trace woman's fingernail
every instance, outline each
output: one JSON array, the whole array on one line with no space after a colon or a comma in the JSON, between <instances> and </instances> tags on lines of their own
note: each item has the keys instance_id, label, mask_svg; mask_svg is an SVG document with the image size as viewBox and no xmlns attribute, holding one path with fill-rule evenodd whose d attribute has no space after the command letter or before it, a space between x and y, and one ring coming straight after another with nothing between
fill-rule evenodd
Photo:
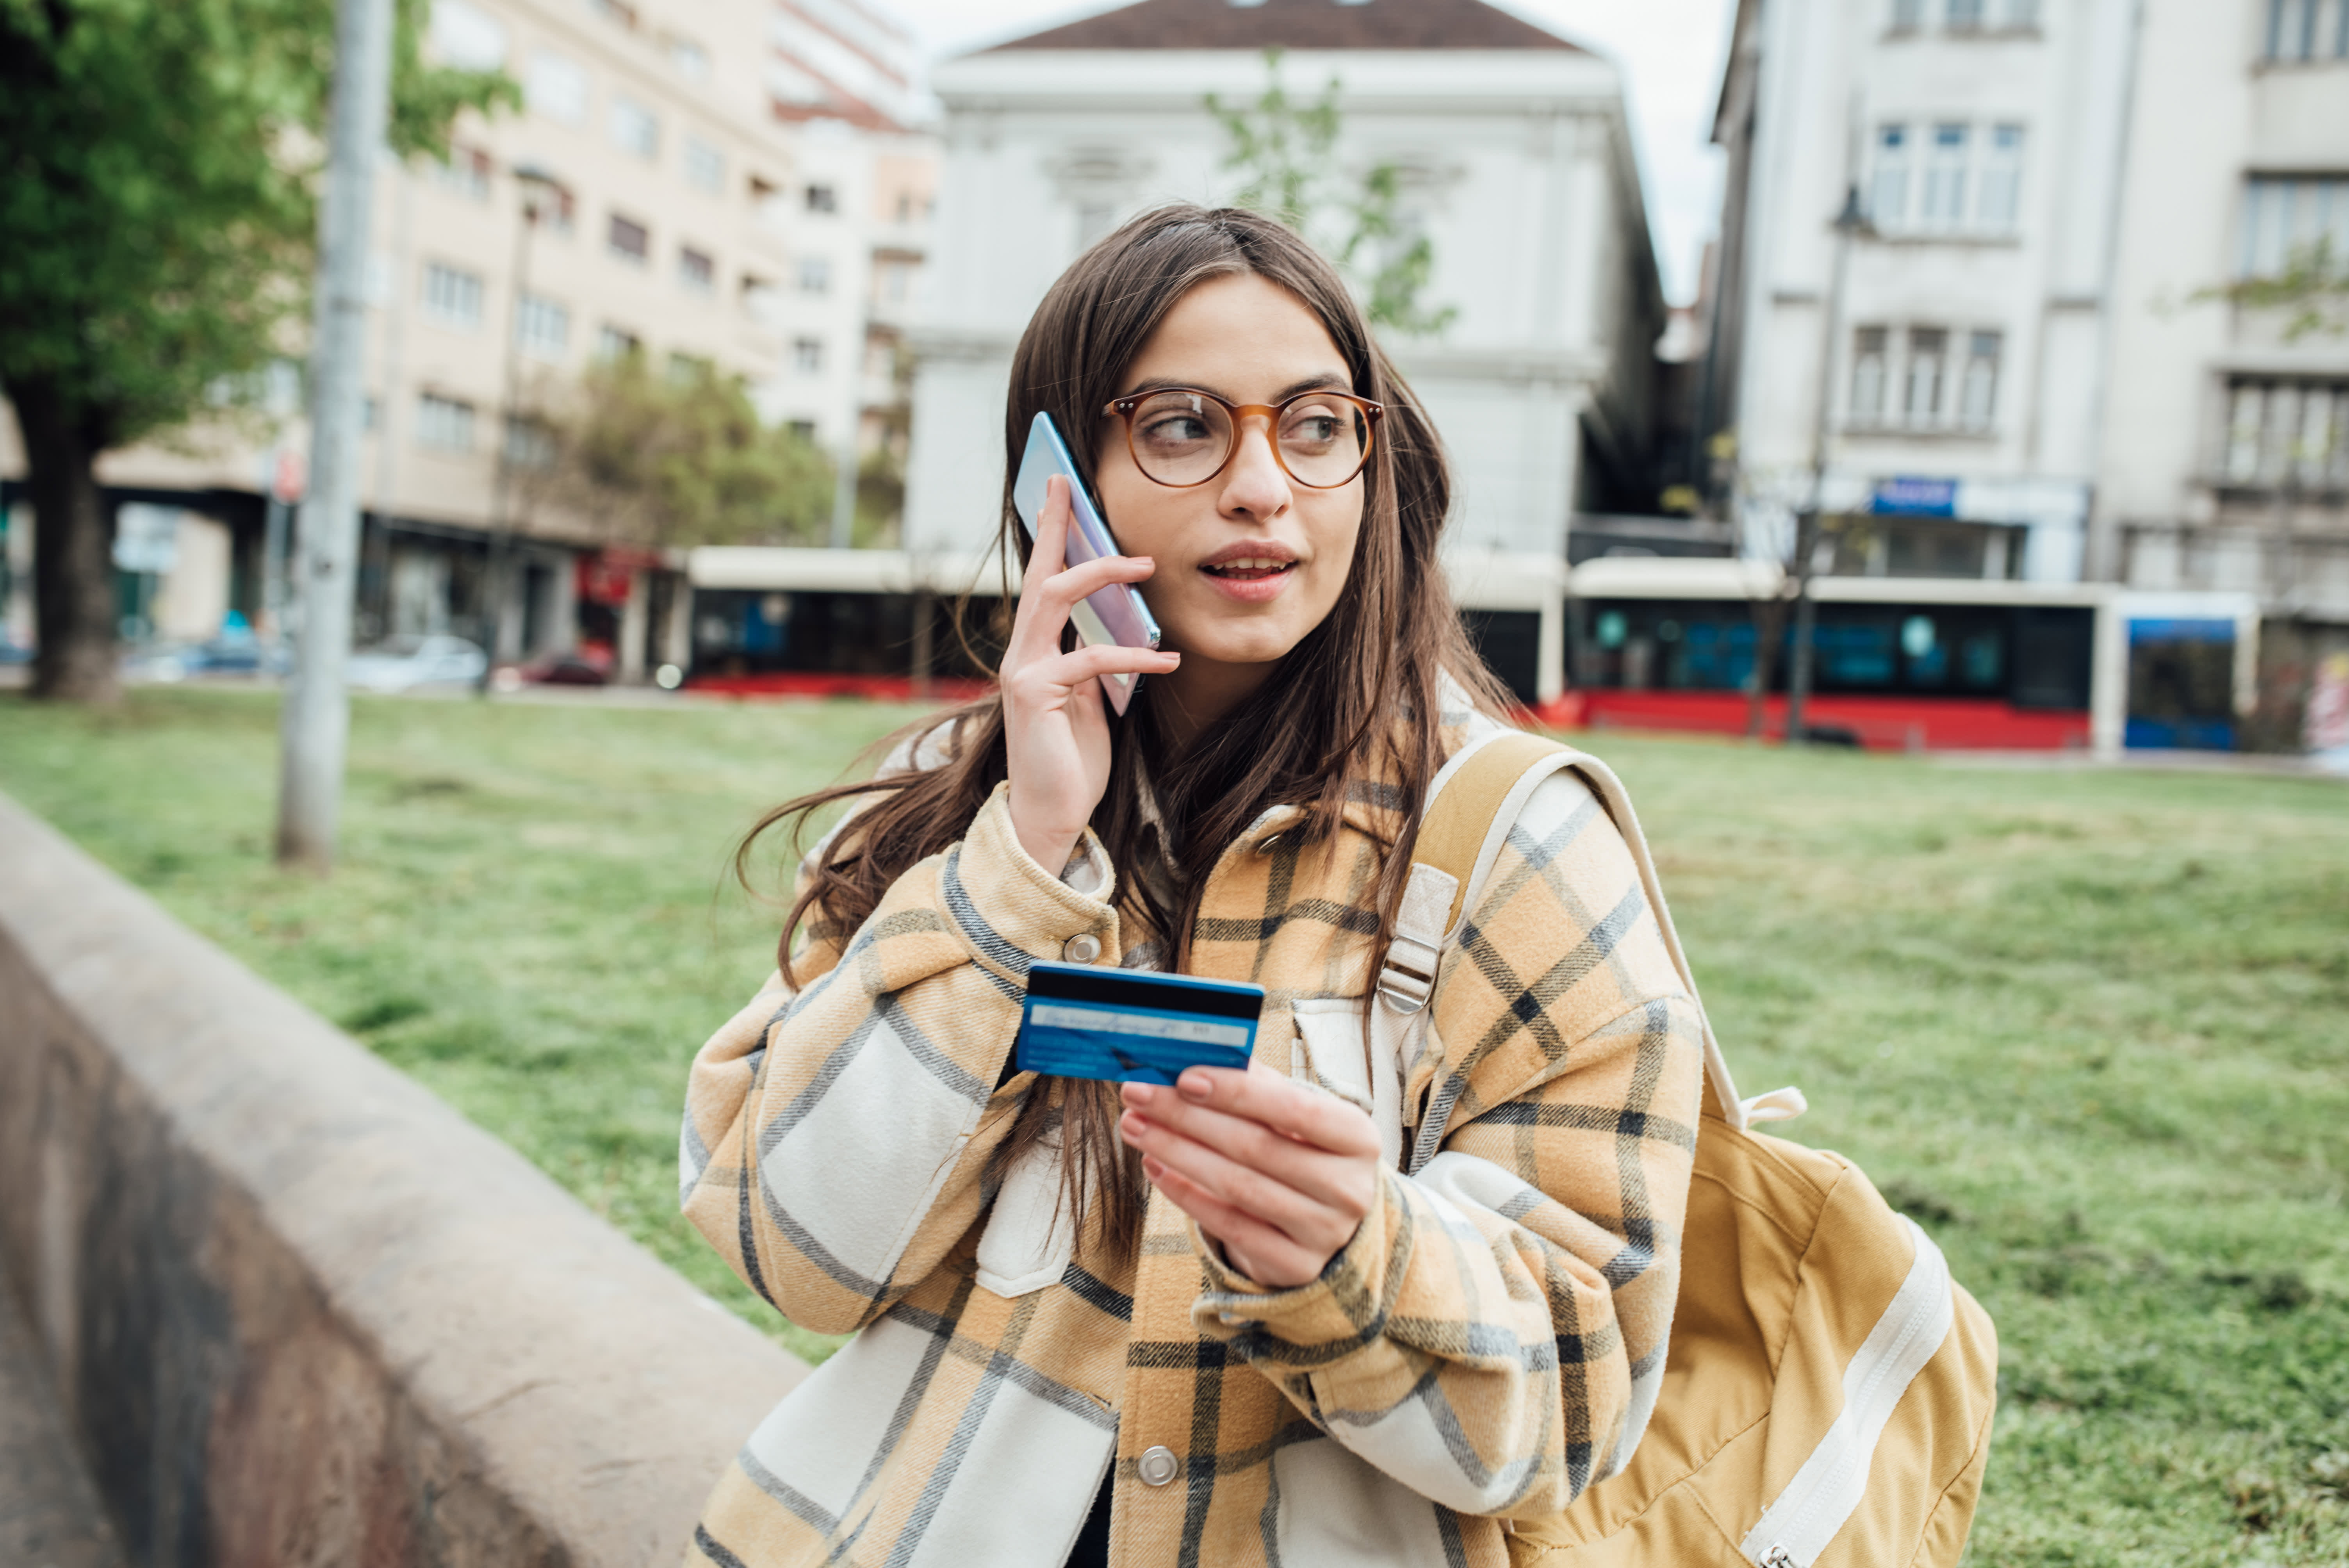
<instances>
[{"instance_id":1,"label":"woman's fingernail","mask_svg":"<svg viewBox=\"0 0 2349 1568\"><path fill-rule=\"evenodd\" d=\"M1143 1162L1145 1174L1154 1182L1162 1181L1164 1174L1164 1168L1162 1162L1153 1157L1145 1157Z\"/></svg>"},{"instance_id":2,"label":"woman's fingernail","mask_svg":"<svg viewBox=\"0 0 2349 1568\"><path fill-rule=\"evenodd\" d=\"M1188 1071L1181 1076L1177 1084L1180 1092L1187 1098L1195 1100L1205 1100L1211 1095L1213 1088L1212 1082L1203 1072Z\"/></svg>"},{"instance_id":3,"label":"woman's fingernail","mask_svg":"<svg viewBox=\"0 0 2349 1568\"><path fill-rule=\"evenodd\" d=\"M1151 1103L1155 1092L1154 1086L1137 1081L1129 1081L1123 1086L1123 1097L1127 1104L1133 1107L1145 1107Z\"/></svg>"}]
</instances>

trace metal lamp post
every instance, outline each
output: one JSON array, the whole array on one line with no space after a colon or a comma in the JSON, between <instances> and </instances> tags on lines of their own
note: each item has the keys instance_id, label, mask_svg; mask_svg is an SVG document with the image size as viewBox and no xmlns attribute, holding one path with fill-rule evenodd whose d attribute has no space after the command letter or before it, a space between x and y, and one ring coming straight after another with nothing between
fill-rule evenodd
<instances>
[{"instance_id":1,"label":"metal lamp post","mask_svg":"<svg viewBox=\"0 0 2349 1568\"><path fill-rule=\"evenodd\" d=\"M559 195L560 184L547 170L524 162L512 169L520 201L512 274L512 293L493 460L489 548L481 595L485 660L476 690L485 696L491 688L492 673L505 651L503 634L511 564L512 527L509 512L513 465L512 450L519 381L523 315L528 294L530 247L546 203Z\"/></svg>"},{"instance_id":2,"label":"metal lamp post","mask_svg":"<svg viewBox=\"0 0 2349 1568\"><path fill-rule=\"evenodd\" d=\"M1822 513L1837 355L1841 333L1845 289L1852 241L1874 231L1862 207L1857 181L1847 184L1845 202L1831 225L1835 236L1830 283L1825 310L1812 436L1811 480L1806 502L1797 514L1795 550L1795 610L1785 735L1787 744L1803 744L1806 736L1806 708L1814 676L1816 611L1811 582Z\"/></svg>"},{"instance_id":3,"label":"metal lamp post","mask_svg":"<svg viewBox=\"0 0 2349 1568\"><path fill-rule=\"evenodd\" d=\"M298 522L296 585L301 613L296 652L281 713L281 776L275 851L278 861L323 872L331 867L336 850L348 718L344 671L350 641L358 533L358 462L362 434L367 286L374 171L388 119L393 0L339 0L329 133L329 170L320 218L318 278L312 360L310 481Z\"/></svg>"}]
</instances>

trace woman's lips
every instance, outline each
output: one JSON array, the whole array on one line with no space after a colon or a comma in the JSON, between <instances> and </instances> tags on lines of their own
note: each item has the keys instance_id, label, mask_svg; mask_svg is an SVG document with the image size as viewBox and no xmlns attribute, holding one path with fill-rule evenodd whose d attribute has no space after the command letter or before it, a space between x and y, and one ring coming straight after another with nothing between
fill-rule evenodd
<instances>
[{"instance_id":1,"label":"woman's lips","mask_svg":"<svg viewBox=\"0 0 2349 1568\"><path fill-rule=\"evenodd\" d=\"M1294 562L1255 559L1198 568L1201 573L1226 596L1240 603L1259 603L1272 600L1281 593L1298 563Z\"/></svg>"}]
</instances>

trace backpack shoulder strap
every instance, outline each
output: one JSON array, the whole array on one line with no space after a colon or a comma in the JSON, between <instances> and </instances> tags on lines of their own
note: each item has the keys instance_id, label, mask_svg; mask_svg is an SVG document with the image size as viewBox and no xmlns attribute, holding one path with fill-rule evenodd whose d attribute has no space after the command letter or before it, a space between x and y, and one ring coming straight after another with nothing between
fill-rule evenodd
<instances>
[{"instance_id":1,"label":"backpack shoulder strap","mask_svg":"<svg viewBox=\"0 0 2349 1568\"><path fill-rule=\"evenodd\" d=\"M1700 1016L1706 1065L1707 1094L1718 1114L1742 1130L1749 1120L1703 1007L1669 913L1643 833L1620 779L1599 759L1544 737L1504 728L1481 736L1450 758L1432 781L1393 939L1377 985L1381 1003L1398 1013L1416 1012L1430 997L1444 954L1457 938L1463 913L1481 891L1511 830L1533 793L1550 775L1570 769L1581 775L1626 841L1674 968ZM1777 1108L1783 1090L1763 1098Z\"/></svg>"}]
</instances>

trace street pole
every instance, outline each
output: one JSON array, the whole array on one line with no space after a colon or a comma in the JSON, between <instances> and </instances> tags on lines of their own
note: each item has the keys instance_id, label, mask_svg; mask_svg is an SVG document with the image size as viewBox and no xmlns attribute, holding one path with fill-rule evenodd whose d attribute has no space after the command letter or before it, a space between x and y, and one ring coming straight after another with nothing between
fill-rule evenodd
<instances>
[{"instance_id":1,"label":"street pole","mask_svg":"<svg viewBox=\"0 0 2349 1568\"><path fill-rule=\"evenodd\" d=\"M492 436L494 442L489 547L481 598L486 621L481 640L486 657L475 690L484 696L492 690L492 673L504 653L503 632L511 562L512 523L508 514L512 480L512 443L516 410L523 318L527 291L531 244L540 216L540 201L553 177L533 166L519 165L513 170L520 204L498 429Z\"/></svg>"},{"instance_id":2,"label":"street pole","mask_svg":"<svg viewBox=\"0 0 2349 1568\"><path fill-rule=\"evenodd\" d=\"M1806 708L1814 676L1816 606L1811 583L1822 514L1837 359L1850 249L1853 238L1869 226L1861 204L1857 181L1847 184L1845 204L1833 222L1834 241L1830 283L1823 310L1823 324L1811 445L1811 476L1808 498L1798 514L1795 544L1795 609L1785 736L1787 744L1803 744L1806 737Z\"/></svg>"},{"instance_id":3,"label":"street pole","mask_svg":"<svg viewBox=\"0 0 2349 1568\"><path fill-rule=\"evenodd\" d=\"M282 772L276 851L278 861L324 872L333 865L348 718L344 671L350 643L359 523L357 502L373 175L388 127L392 0L338 0L328 182L322 205L312 373L312 445L307 495L299 515L295 587L301 610L295 664L282 709Z\"/></svg>"}]
</instances>

